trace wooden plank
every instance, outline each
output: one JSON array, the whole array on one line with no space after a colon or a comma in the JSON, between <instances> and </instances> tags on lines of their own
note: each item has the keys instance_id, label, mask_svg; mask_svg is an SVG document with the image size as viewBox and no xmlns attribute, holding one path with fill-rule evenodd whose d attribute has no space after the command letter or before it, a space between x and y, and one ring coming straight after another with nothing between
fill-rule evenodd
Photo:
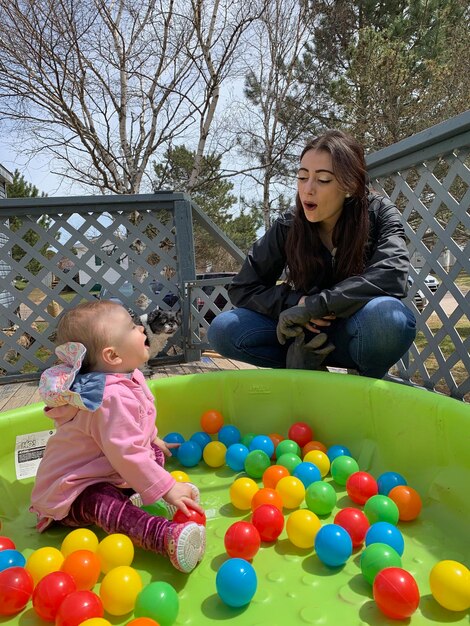
<instances>
[{"instance_id":1,"label":"wooden plank","mask_svg":"<svg viewBox=\"0 0 470 626\"><path fill-rule=\"evenodd\" d=\"M9 399L2 408L2 411L4 411L16 408L30 404L32 399L35 395L38 385L37 381L33 381L29 382L21 383L16 386L16 389Z\"/></svg>"},{"instance_id":2,"label":"wooden plank","mask_svg":"<svg viewBox=\"0 0 470 626\"><path fill-rule=\"evenodd\" d=\"M14 394L18 386L18 383L5 384L0 386L0 411L3 411L5 409L3 407L6 405Z\"/></svg>"}]
</instances>

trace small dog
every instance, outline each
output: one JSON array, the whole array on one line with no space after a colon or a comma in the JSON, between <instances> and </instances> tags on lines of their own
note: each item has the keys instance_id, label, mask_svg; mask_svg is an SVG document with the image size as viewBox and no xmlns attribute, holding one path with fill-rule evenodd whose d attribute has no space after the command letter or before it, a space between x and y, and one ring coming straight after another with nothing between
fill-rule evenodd
<instances>
[{"instance_id":1,"label":"small dog","mask_svg":"<svg viewBox=\"0 0 470 626\"><path fill-rule=\"evenodd\" d=\"M144 326L146 337L147 335L147 344L150 348L150 359L154 358L162 352L168 341L176 332L181 325L181 313L173 311L156 308L149 313L144 314L137 317L137 321Z\"/></svg>"}]
</instances>

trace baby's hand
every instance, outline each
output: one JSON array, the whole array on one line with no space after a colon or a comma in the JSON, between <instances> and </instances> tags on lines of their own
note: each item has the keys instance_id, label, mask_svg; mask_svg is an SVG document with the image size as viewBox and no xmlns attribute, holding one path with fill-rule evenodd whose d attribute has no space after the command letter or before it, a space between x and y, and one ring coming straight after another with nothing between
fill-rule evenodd
<instances>
[{"instance_id":1,"label":"baby's hand","mask_svg":"<svg viewBox=\"0 0 470 626\"><path fill-rule=\"evenodd\" d=\"M165 456L170 457L172 453L171 454L171 449L177 448L182 444L178 443L168 443L156 436L153 443L163 452Z\"/></svg>"},{"instance_id":2,"label":"baby's hand","mask_svg":"<svg viewBox=\"0 0 470 626\"><path fill-rule=\"evenodd\" d=\"M204 513L203 509L193 498L192 490L189 484L180 482L176 482L174 485L163 497L166 502L175 506L182 511L185 515L189 515L188 507L194 509L200 513Z\"/></svg>"}]
</instances>

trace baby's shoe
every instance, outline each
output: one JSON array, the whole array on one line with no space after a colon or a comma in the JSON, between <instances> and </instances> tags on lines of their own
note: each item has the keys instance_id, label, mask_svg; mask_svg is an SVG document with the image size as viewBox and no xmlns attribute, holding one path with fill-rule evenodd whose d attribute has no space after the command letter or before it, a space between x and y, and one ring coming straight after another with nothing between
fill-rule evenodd
<instances>
[{"instance_id":1,"label":"baby's shoe","mask_svg":"<svg viewBox=\"0 0 470 626\"><path fill-rule=\"evenodd\" d=\"M200 501L200 494L199 490L197 486L191 483L185 483L191 487L192 497L192 499L197 503L201 502ZM165 502L165 504L169 514L169 519L172 519L174 515L177 510L177 508L175 505L171 504Z\"/></svg>"},{"instance_id":2,"label":"baby's shoe","mask_svg":"<svg viewBox=\"0 0 470 626\"><path fill-rule=\"evenodd\" d=\"M205 527L192 522L188 522L183 524L173 524L169 525L165 532L164 543L165 550L171 562L175 568L182 572L187 573L191 572L202 559L205 552Z\"/></svg>"}]
</instances>

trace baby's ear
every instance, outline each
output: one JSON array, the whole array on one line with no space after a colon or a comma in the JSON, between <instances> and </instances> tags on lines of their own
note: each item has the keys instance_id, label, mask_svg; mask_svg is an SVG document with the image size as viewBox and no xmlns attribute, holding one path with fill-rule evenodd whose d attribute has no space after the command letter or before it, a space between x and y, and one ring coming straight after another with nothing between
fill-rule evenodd
<instances>
[{"instance_id":1,"label":"baby's ear","mask_svg":"<svg viewBox=\"0 0 470 626\"><path fill-rule=\"evenodd\" d=\"M103 348L102 353L101 352L103 362L107 365L115 366L121 363L122 359L115 350L113 346Z\"/></svg>"}]
</instances>

